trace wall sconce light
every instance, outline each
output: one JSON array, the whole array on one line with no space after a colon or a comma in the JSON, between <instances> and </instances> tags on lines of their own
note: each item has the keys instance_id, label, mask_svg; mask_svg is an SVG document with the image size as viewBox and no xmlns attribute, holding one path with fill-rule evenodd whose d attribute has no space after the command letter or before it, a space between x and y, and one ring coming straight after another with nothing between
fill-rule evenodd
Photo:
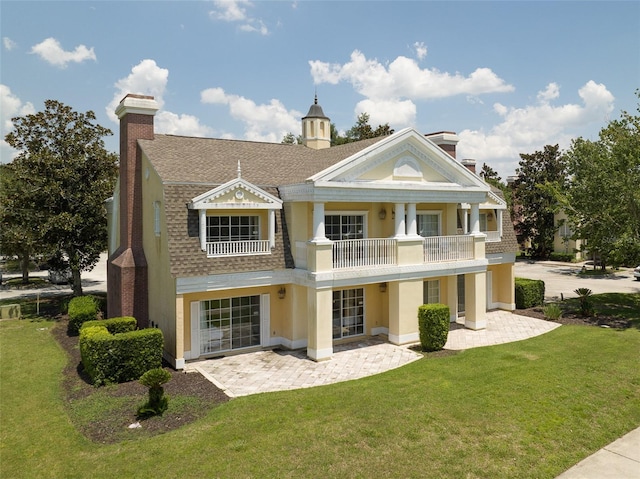
<instances>
[{"instance_id":1,"label":"wall sconce light","mask_svg":"<svg viewBox=\"0 0 640 479\"><path fill-rule=\"evenodd\" d=\"M387 283L385 282L379 284L379 290L381 293L385 293L387 290Z\"/></svg>"},{"instance_id":2,"label":"wall sconce light","mask_svg":"<svg viewBox=\"0 0 640 479\"><path fill-rule=\"evenodd\" d=\"M386 210L385 208L381 208L378 215L380 220L384 220L386 217Z\"/></svg>"},{"instance_id":3,"label":"wall sconce light","mask_svg":"<svg viewBox=\"0 0 640 479\"><path fill-rule=\"evenodd\" d=\"M396 220L395 219L395 209L392 209L392 219Z\"/></svg>"},{"instance_id":4,"label":"wall sconce light","mask_svg":"<svg viewBox=\"0 0 640 479\"><path fill-rule=\"evenodd\" d=\"M493 213L489 212L491 213L488 213L487 217L489 221L492 221L493 219Z\"/></svg>"},{"instance_id":5,"label":"wall sconce light","mask_svg":"<svg viewBox=\"0 0 640 479\"><path fill-rule=\"evenodd\" d=\"M286 289L283 287L281 287L278 291L278 295L279 299L284 299L286 294Z\"/></svg>"}]
</instances>

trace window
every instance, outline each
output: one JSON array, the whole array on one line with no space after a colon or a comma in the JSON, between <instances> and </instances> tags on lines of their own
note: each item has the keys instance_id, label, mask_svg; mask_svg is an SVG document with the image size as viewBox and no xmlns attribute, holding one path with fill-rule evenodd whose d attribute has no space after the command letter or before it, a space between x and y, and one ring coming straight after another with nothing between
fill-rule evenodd
<instances>
[{"instance_id":1,"label":"window","mask_svg":"<svg viewBox=\"0 0 640 479\"><path fill-rule=\"evenodd\" d=\"M362 288L333 291L333 338L337 339L364 334L364 294Z\"/></svg>"},{"instance_id":2,"label":"window","mask_svg":"<svg viewBox=\"0 0 640 479\"><path fill-rule=\"evenodd\" d=\"M325 215L325 236L332 241L352 239L364 239L364 215Z\"/></svg>"},{"instance_id":3,"label":"window","mask_svg":"<svg viewBox=\"0 0 640 479\"><path fill-rule=\"evenodd\" d=\"M154 205L154 230L155 236L159 237L161 233L160 216L160 202L155 200Z\"/></svg>"},{"instance_id":4,"label":"window","mask_svg":"<svg viewBox=\"0 0 640 479\"><path fill-rule=\"evenodd\" d=\"M484 232L488 231L487 222L487 214L485 213L480 213L479 216L479 220L480 232Z\"/></svg>"},{"instance_id":5,"label":"window","mask_svg":"<svg viewBox=\"0 0 640 479\"><path fill-rule=\"evenodd\" d=\"M423 282L423 304L429 304L440 303L440 280L429 280Z\"/></svg>"},{"instance_id":6,"label":"window","mask_svg":"<svg viewBox=\"0 0 640 479\"><path fill-rule=\"evenodd\" d=\"M260 295L253 296L208 300L200 302L200 354L205 354L260 345Z\"/></svg>"},{"instance_id":7,"label":"window","mask_svg":"<svg viewBox=\"0 0 640 479\"><path fill-rule=\"evenodd\" d=\"M417 215L417 222L418 234L423 237L438 236L440 235L440 213L421 213Z\"/></svg>"},{"instance_id":8,"label":"window","mask_svg":"<svg viewBox=\"0 0 640 479\"><path fill-rule=\"evenodd\" d=\"M207 216L206 231L206 240L208 243L215 242L230 242L235 241L260 240L260 228L258 216Z\"/></svg>"}]
</instances>

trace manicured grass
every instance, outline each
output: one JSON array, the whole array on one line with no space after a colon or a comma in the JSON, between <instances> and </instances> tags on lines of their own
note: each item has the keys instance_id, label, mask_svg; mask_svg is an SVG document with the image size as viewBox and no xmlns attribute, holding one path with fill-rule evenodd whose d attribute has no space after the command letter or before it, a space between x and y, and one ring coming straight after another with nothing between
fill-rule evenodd
<instances>
[{"instance_id":1,"label":"manicured grass","mask_svg":"<svg viewBox=\"0 0 640 479\"><path fill-rule=\"evenodd\" d=\"M25 478L71 478L312 477L552 478L613 440L640 425L640 331L564 326L537 338L499 346L468 350L453 356L424 359L377 376L330 386L237 398L212 410L207 417L180 429L162 435L111 445L92 444L75 430L62 405L60 382L65 356L50 333L51 322L7 321L0 323L1 358L0 381L0 477ZM86 418L96 412L88 408Z\"/></svg>"},{"instance_id":2,"label":"manicured grass","mask_svg":"<svg viewBox=\"0 0 640 479\"><path fill-rule=\"evenodd\" d=\"M589 296L593 304L596 314L602 316L608 316L629 319L634 327L640 328L640 293L602 293ZM570 310L580 310L579 298L571 298L564 301L564 308Z\"/></svg>"}]
</instances>

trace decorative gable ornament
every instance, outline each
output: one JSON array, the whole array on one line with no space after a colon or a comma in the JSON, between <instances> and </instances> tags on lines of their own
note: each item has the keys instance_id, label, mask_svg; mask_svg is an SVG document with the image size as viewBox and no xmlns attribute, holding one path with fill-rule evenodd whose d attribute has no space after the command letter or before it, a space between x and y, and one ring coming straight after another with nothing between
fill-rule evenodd
<instances>
[{"instance_id":1,"label":"decorative gable ornament","mask_svg":"<svg viewBox=\"0 0 640 479\"><path fill-rule=\"evenodd\" d=\"M277 210L282 209L282 200L270 194L256 186L239 177L224 184L206 192L192 199L188 206L189 209L201 210L220 209L249 209L253 210L258 209Z\"/></svg>"}]
</instances>

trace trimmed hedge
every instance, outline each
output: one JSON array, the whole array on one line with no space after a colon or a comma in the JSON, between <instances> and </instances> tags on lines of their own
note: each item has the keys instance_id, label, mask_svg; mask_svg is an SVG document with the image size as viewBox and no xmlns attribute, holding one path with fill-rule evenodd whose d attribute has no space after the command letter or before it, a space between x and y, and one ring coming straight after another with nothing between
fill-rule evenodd
<instances>
[{"instance_id":1,"label":"trimmed hedge","mask_svg":"<svg viewBox=\"0 0 640 479\"><path fill-rule=\"evenodd\" d=\"M135 318L127 316L123 317L119 317L102 320L87 321L81 326L80 331L86 327L103 326L107 329L110 334L116 334L135 331L137 327L137 322Z\"/></svg>"},{"instance_id":2,"label":"trimmed hedge","mask_svg":"<svg viewBox=\"0 0 640 479\"><path fill-rule=\"evenodd\" d=\"M545 285L543 280L535 280L523 278L515 278L515 295L516 309L525 309L544 304Z\"/></svg>"},{"instance_id":3,"label":"trimmed hedge","mask_svg":"<svg viewBox=\"0 0 640 479\"><path fill-rule=\"evenodd\" d=\"M565 262L574 262L575 260L575 254L571 253L557 253L555 252L550 254L550 258L548 258L552 261Z\"/></svg>"},{"instance_id":4,"label":"trimmed hedge","mask_svg":"<svg viewBox=\"0 0 640 479\"><path fill-rule=\"evenodd\" d=\"M446 305L437 303L435 304L425 304L420 306L418 310L419 335L423 351L437 351L442 349L446 343L449 331L450 313L450 308Z\"/></svg>"},{"instance_id":5,"label":"trimmed hedge","mask_svg":"<svg viewBox=\"0 0 640 479\"><path fill-rule=\"evenodd\" d=\"M97 316L98 306L94 298L90 296L79 296L71 299L68 306L68 314L69 318L68 329L68 334L72 336L77 336L83 323L87 321L95 320Z\"/></svg>"},{"instance_id":6,"label":"trimmed hedge","mask_svg":"<svg viewBox=\"0 0 640 479\"><path fill-rule=\"evenodd\" d=\"M115 318L111 320L99 321L87 325L81 329L79 343L83 366L95 385L126 382L139 379L146 371L161 367L162 363L163 335L160 329L151 328L110 334L108 327L115 329L121 328L126 329L130 323L129 318Z\"/></svg>"}]
</instances>

